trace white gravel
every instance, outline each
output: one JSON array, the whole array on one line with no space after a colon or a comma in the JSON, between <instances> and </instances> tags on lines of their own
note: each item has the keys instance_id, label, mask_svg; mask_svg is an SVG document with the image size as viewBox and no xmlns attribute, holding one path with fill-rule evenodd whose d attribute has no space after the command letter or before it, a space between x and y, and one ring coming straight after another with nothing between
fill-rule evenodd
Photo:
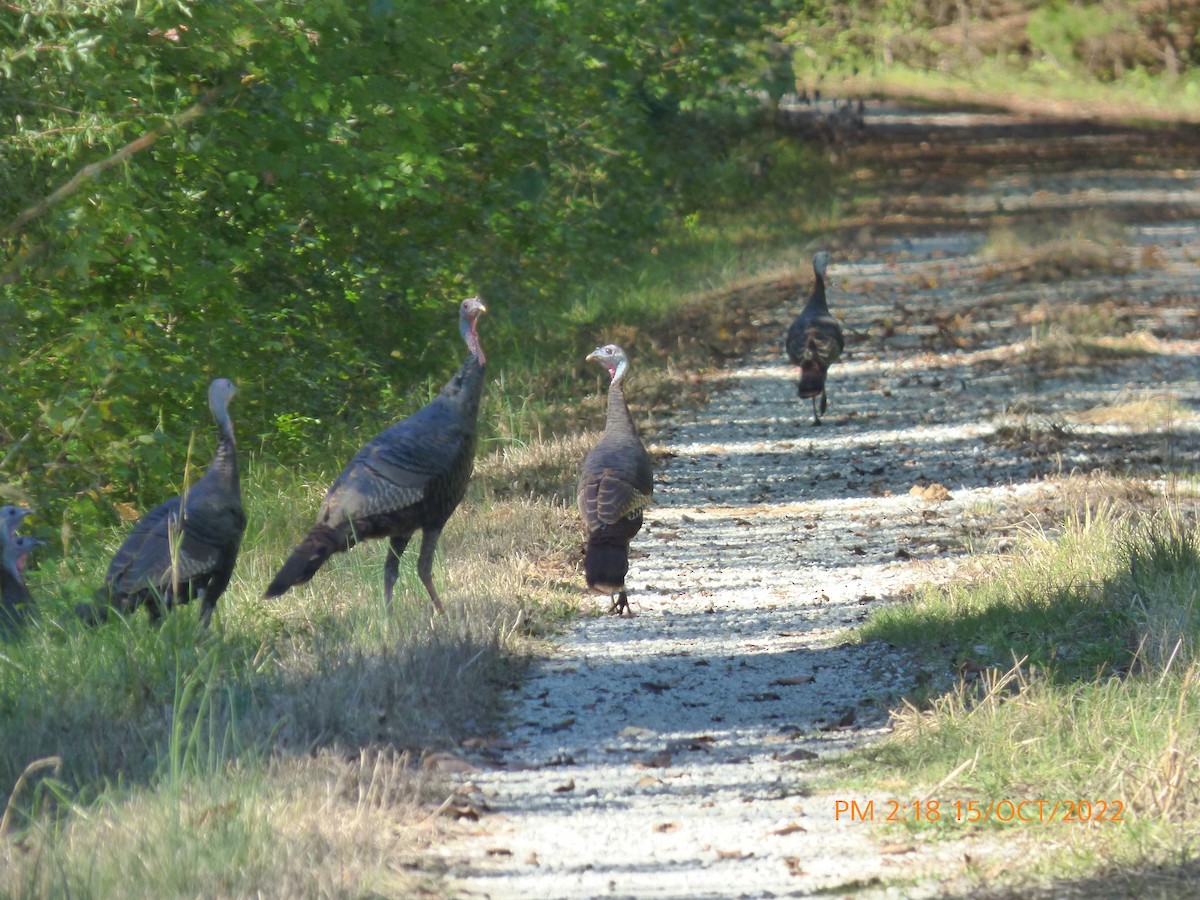
<instances>
[{"instance_id":1,"label":"white gravel","mask_svg":"<svg viewBox=\"0 0 1200 900\"><path fill-rule=\"evenodd\" d=\"M1008 300L974 285L976 237L952 234L876 244L855 260L836 254L830 268L829 303L857 339L830 375L826 424L815 428L781 350L782 336L799 303L760 325L777 338L729 374L729 389L659 438L670 457L656 472L655 503L636 542L629 590L635 618L601 617L580 622L533 672L516 697L507 738L476 751L477 770L463 775L464 788L490 811L441 850L460 898L705 898L811 896L819 892L906 897L936 895L972 862L999 865L1022 852L1019 839L981 848L966 838L924 842L882 824L886 800L913 801L902 787L891 795L813 792L814 763L879 738L889 726L882 698L910 685L916 674L888 647L852 643L850 630L876 605L898 601L912 585L953 575L976 519L1055 488L1040 479L1072 464L1070 458L1053 463L984 441L1023 396L1035 396L1040 407L1085 408L1127 386L1093 376L1078 384L1033 384L1009 361L1020 353L1005 307L1031 288L1010 282ZM992 319L956 326L967 346L931 353L928 328L916 317L890 336L880 333L879 322L905 319L898 310L935 303L939 315L991 303ZM1198 396L1193 343L1189 351L1147 361L1140 377L1171 380L1186 401ZM1184 229L1164 254L1161 278L1178 279L1196 245L1195 232ZM875 800L875 823L852 822L837 803ZM909 489L934 483L949 489L946 499L922 499ZM637 409L636 358L628 389ZM1026 177L1020 187L1045 190Z\"/></svg>"}]
</instances>

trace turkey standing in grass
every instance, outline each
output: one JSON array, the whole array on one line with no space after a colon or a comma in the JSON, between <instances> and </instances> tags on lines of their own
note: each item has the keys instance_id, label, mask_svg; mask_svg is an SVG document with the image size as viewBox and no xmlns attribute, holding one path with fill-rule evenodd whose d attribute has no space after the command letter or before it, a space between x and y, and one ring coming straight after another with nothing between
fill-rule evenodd
<instances>
[{"instance_id":1,"label":"turkey standing in grass","mask_svg":"<svg viewBox=\"0 0 1200 900\"><path fill-rule=\"evenodd\" d=\"M390 542L384 568L384 597L390 606L401 557L415 531L422 530L422 540L417 566L418 574L437 613L443 609L433 582L432 569L436 545L446 523L465 494L474 463L477 440L477 417L484 375L485 358L477 332L477 318L486 308L478 296L465 299L460 306L460 332L470 355L436 398L411 416L395 424L374 438L348 463L326 494L314 526L289 557L264 593L265 598L278 597L294 585L308 582L332 554L348 550L361 540L386 537Z\"/></svg>"},{"instance_id":2,"label":"turkey standing in grass","mask_svg":"<svg viewBox=\"0 0 1200 900\"><path fill-rule=\"evenodd\" d=\"M15 506L0 507L0 635L15 633L26 617L30 596L24 577L24 566L28 553L45 542L16 534L17 527L33 511Z\"/></svg>"},{"instance_id":3,"label":"turkey standing in grass","mask_svg":"<svg viewBox=\"0 0 1200 900\"><path fill-rule=\"evenodd\" d=\"M813 263L815 278L814 288L806 305L789 329L786 342L786 349L790 360L801 369L798 387L799 396L804 399L812 398L814 425L820 425L819 414L824 414L827 406L825 383L829 366L838 360L844 347L844 336L841 328L827 306L825 292L825 274L830 256L827 251L820 251L814 257Z\"/></svg>"},{"instance_id":4,"label":"turkey standing in grass","mask_svg":"<svg viewBox=\"0 0 1200 900\"><path fill-rule=\"evenodd\" d=\"M611 610L621 615L629 611L625 580L629 565L629 543L642 527L644 509L652 498L653 482L651 459L638 436L624 397L623 380L629 363L621 347L610 344L593 351L586 359L599 361L608 370L611 380L608 392L606 425L600 441L585 457L578 489L577 501L587 532L584 568L588 591L615 596Z\"/></svg>"},{"instance_id":5,"label":"turkey standing in grass","mask_svg":"<svg viewBox=\"0 0 1200 900\"><path fill-rule=\"evenodd\" d=\"M154 508L138 522L112 560L97 598L129 614L145 603L153 622L158 620L164 611L201 596L200 623L207 626L218 600L228 586L235 564L246 523L242 504L234 434L227 407L237 388L228 379L218 378L211 383L208 394L209 407L218 428L218 445L204 475L188 490ZM84 605L77 610L86 621L107 618L104 610L94 612Z\"/></svg>"}]
</instances>

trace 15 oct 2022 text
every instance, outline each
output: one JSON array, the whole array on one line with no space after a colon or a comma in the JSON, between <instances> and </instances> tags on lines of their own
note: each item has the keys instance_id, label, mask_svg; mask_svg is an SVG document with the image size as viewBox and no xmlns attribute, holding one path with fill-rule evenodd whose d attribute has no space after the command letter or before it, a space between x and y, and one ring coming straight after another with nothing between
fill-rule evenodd
<instances>
[{"instance_id":1,"label":"15 oct 2022 text","mask_svg":"<svg viewBox=\"0 0 1200 900\"><path fill-rule=\"evenodd\" d=\"M946 821L965 824L990 822L1027 824L1059 822L1068 823L1121 823L1125 821L1123 801L1105 800L1032 798L1028 799L1005 799L988 801L975 799L948 800L928 799L899 800L895 799L837 799L833 800L835 821L913 823Z\"/></svg>"}]
</instances>

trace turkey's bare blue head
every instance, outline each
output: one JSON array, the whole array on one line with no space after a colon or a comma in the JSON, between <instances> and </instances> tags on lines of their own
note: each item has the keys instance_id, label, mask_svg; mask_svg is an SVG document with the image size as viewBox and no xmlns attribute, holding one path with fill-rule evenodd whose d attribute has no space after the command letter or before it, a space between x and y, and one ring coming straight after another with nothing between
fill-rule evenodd
<instances>
[{"instance_id":1,"label":"turkey's bare blue head","mask_svg":"<svg viewBox=\"0 0 1200 900\"><path fill-rule=\"evenodd\" d=\"M474 296L463 300L460 305L460 333L467 346L470 353L476 357L480 365L484 365L486 361L484 353L480 344L477 328L477 320L480 315L488 310L479 296Z\"/></svg>"},{"instance_id":2,"label":"turkey's bare blue head","mask_svg":"<svg viewBox=\"0 0 1200 900\"><path fill-rule=\"evenodd\" d=\"M616 381L623 376L628 362L627 357L622 348L614 344L608 344L597 348L586 357L587 360L597 360L606 368L612 380Z\"/></svg>"},{"instance_id":3,"label":"turkey's bare blue head","mask_svg":"<svg viewBox=\"0 0 1200 900\"><path fill-rule=\"evenodd\" d=\"M827 267L832 255L827 251L822 250L815 254L813 260L813 267L815 275L823 281L825 280Z\"/></svg>"},{"instance_id":4,"label":"turkey's bare blue head","mask_svg":"<svg viewBox=\"0 0 1200 900\"><path fill-rule=\"evenodd\" d=\"M33 510L12 505L6 505L0 509L0 537L11 537L26 517L32 514Z\"/></svg>"},{"instance_id":5,"label":"turkey's bare blue head","mask_svg":"<svg viewBox=\"0 0 1200 900\"><path fill-rule=\"evenodd\" d=\"M44 545L44 541L23 535L18 535L10 538L5 544L3 551L4 563L19 576L23 576L26 559L29 553L38 546Z\"/></svg>"},{"instance_id":6,"label":"turkey's bare blue head","mask_svg":"<svg viewBox=\"0 0 1200 900\"><path fill-rule=\"evenodd\" d=\"M208 393L210 411L214 419L223 431L232 432L228 411L229 403L238 390L233 382L225 378L217 378L211 382Z\"/></svg>"}]
</instances>

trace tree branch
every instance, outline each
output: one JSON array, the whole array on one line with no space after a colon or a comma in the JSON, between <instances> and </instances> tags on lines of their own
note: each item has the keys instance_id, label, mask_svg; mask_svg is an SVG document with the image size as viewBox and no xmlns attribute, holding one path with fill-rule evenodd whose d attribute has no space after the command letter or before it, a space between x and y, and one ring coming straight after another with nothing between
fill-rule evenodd
<instances>
[{"instance_id":1,"label":"tree branch","mask_svg":"<svg viewBox=\"0 0 1200 900\"><path fill-rule=\"evenodd\" d=\"M183 127L206 113L219 92L220 88L211 88L199 102L156 128L130 142L105 159L86 165L64 184L46 197L24 210L11 222L0 230L0 240L7 239L30 222L40 217L53 207L79 189L83 184L122 163L135 154L149 147L162 135Z\"/></svg>"}]
</instances>

